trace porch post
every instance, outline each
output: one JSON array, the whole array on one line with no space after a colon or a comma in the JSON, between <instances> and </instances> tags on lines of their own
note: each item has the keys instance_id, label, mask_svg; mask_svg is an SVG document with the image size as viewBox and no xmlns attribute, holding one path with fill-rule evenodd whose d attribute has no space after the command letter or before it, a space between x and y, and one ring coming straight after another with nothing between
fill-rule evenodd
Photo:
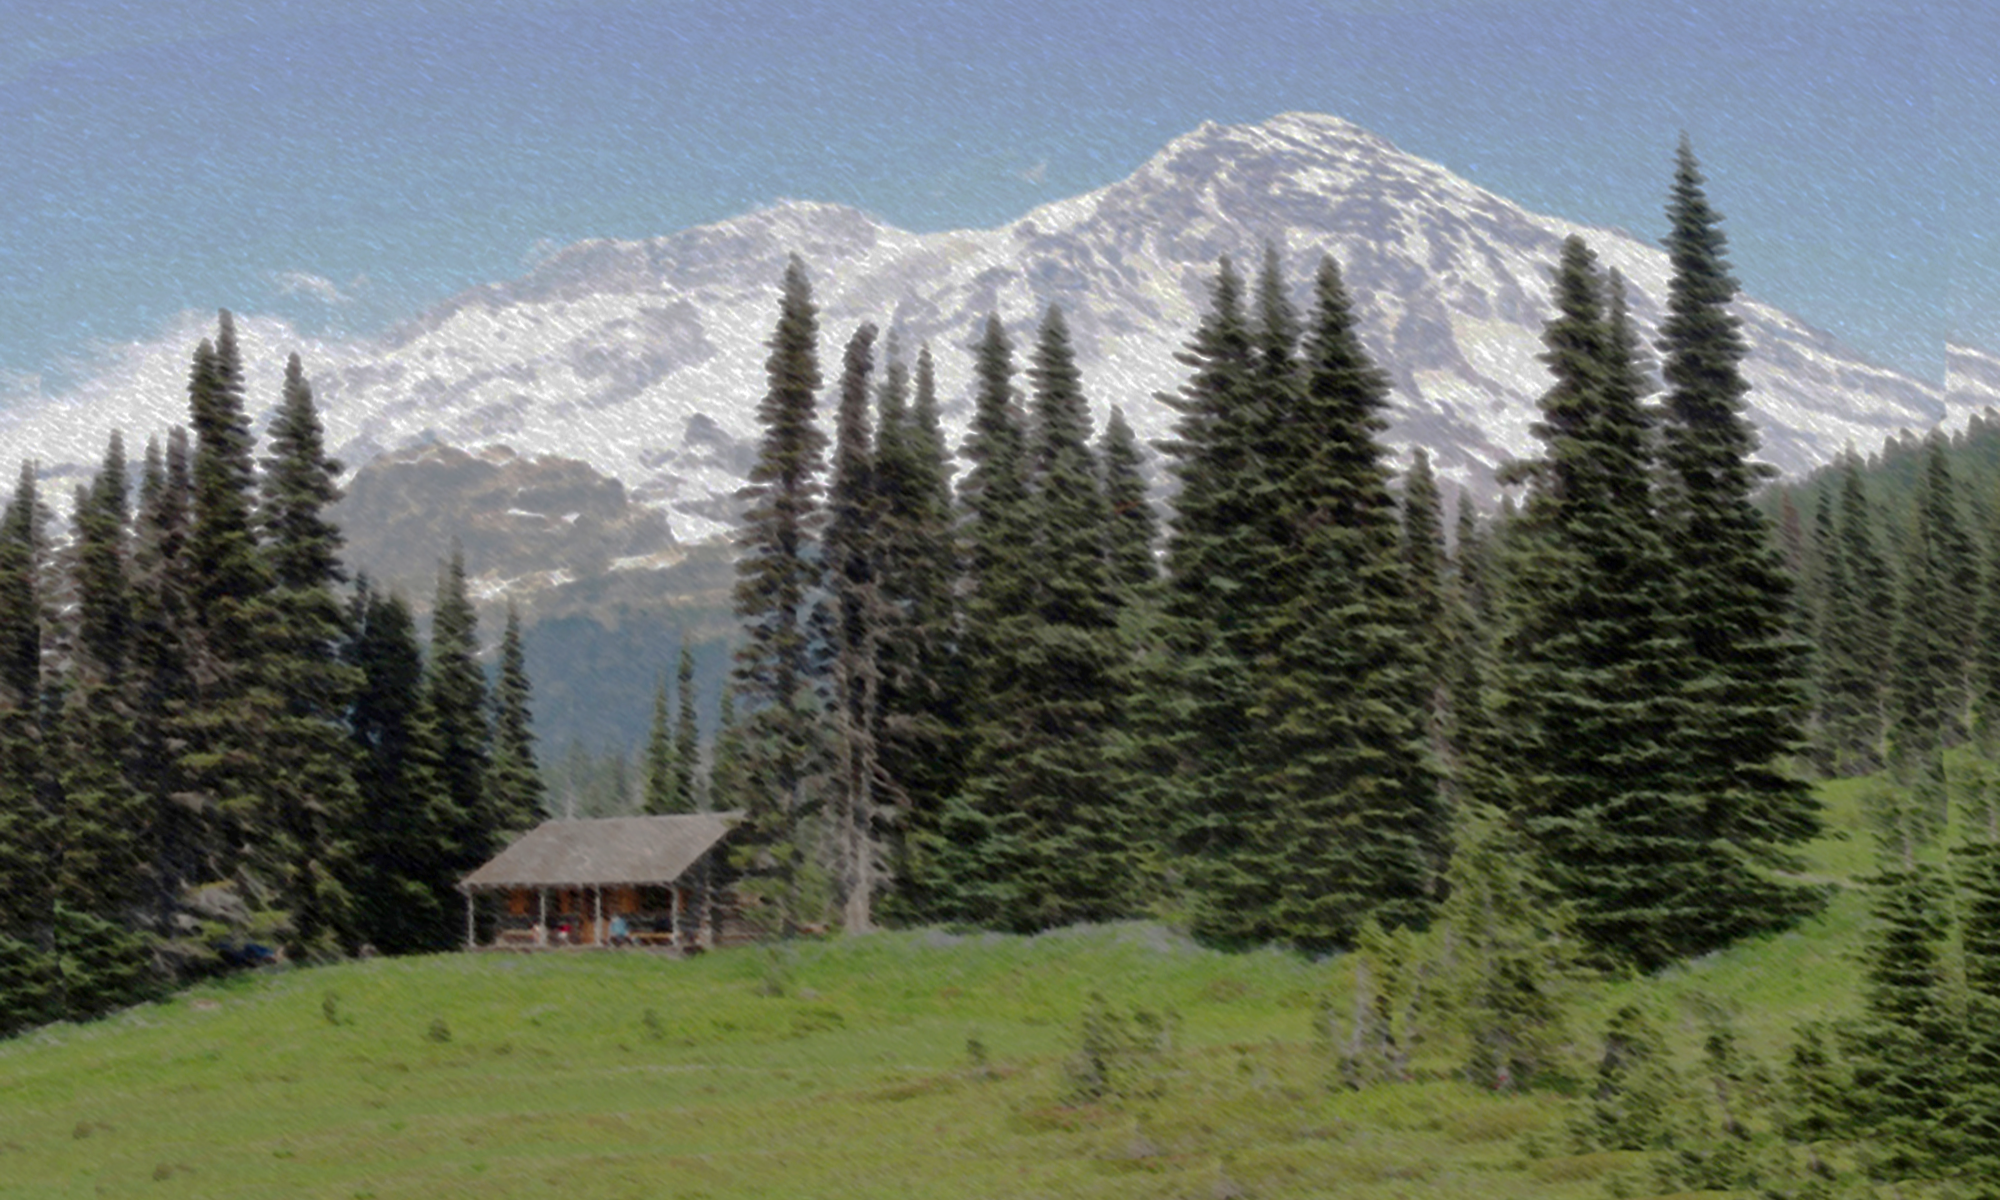
<instances>
[{"instance_id":1,"label":"porch post","mask_svg":"<svg viewBox=\"0 0 2000 1200\"><path fill-rule=\"evenodd\" d=\"M466 906L466 950L476 949L476 930L474 904L474 893L469 889L465 889Z\"/></svg>"},{"instance_id":2,"label":"porch post","mask_svg":"<svg viewBox=\"0 0 2000 1200\"><path fill-rule=\"evenodd\" d=\"M670 925L671 937L670 944L678 948L684 947L681 928L683 904L681 887L670 884L670 893L672 900Z\"/></svg>"},{"instance_id":3,"label":"porch post","mask_svg":"<svg viewBox=\"0 0 2000 1200\"><path fill-rule=\"evenodd\" d=\"M538 919L536 933L537 945L547 945L547 888L538 886L537 890L538 900Z\"/></svg>"},{"instance_id":4,"label":"porch post","mask_svg":"<svg viewBox=\"0 0 2000 1200\"><path fill-rule=\"evenodd\" d=\"M600 885L594 888L596 915L594 944L603 947L606 943L604 923L603 889Z\"/></svg>"}]
</instances>

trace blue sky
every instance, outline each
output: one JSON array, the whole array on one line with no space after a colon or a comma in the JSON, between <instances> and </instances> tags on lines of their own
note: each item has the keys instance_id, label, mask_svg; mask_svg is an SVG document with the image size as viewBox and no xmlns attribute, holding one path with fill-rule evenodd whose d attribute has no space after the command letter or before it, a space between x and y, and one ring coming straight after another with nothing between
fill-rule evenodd
<instances>
[{"instance_id":1,"label":"blue sky","mask_svg":"<svg viewBox=\"0 0 2000 1200\"><path fill-rule=\"evenodd\" d=\"M1746 287L1888 365L1936 379L1946 335L2000 350L2000 260L1992 182L2000 177L2000 22L1972 3L1806 3L1801 0L1403 3L1387 0L1124 6L1101 3L708 3L552 0L70 1L32 13L0 3L0 396L63 392L103 345L154 337L185 309L277 313L315 334L374 333L470 285L516 276L542 251L586 237L652 237L791 197L850 203L915 231L1002 223L1041 203L1113 182L1201 121L1246 122L1297 109L1340 115L1528 207L1657 239L1675 140L1692 134Z\"/></svg>"}]
</instances>

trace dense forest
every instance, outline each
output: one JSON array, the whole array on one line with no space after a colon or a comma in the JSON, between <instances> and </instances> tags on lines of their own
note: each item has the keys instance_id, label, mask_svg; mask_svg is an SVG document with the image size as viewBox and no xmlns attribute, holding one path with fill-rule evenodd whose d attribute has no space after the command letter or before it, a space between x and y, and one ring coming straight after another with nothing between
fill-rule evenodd
<instances>
[{"instance_id":1,"label":"dense forest","mask_svg":"<svg viewBox=\"0 0 2000 1200\"><path fill-rule=\"evenodd\" d=\"M1498 512L1445 502L1423 449L1399 473L1385 444L1390 378L1366 353L1337 263L1323 259L1302 312L1272 250L1249 280L1225 258L1181 361L1163 521L1148 490L1148 455L1115 407L1098 432L1061 308L1049 307L1024 352L993 314L974 349L974 419L961 447L945 445L933 354L864 323L823 376L818 315L803 262L785 272L737 561L741 640L719 728L699 736L689 647L658 688L643 758L535 760L518 621L510 619L490 689L458 556L442 567L426 652L406 601L347 578L324 508L338 495L308 385L294 357L263 459L254 460L230 318L193 356L188 435L148 446L134 495L116 436L59 547L28 467L0 526L0 1031L101 1013L280 946L291 959L449 947L453 882L549 812L739 810L740 898L777 927L941 924L1023 932L1138 915L1169 919L1211 945L1350 952L1361 965L1351 1017L1330 1018L1353 1086L1399 1077L1416 1029L1453 1030L1468 1078L1500 1091L1557 1083L1569 988L1584 973L1648 972L1799 921L1827 902L1798 851L1822 831L1814 780L1869 774L1880 850L1862 1015L1836 1029L1800 1029L1784 1082L1748 1080L1720 1022L1704 1062L1723 1117L1700 1135L1663 1118L1681 1093L1642 1010L1613 1020L1578 1139L1606 1149L1659 1149L1677 1186L1830 1196L1850 1183L1820 1153L1839 1144L1868 1179L1980 1179L2000 1160L2000 422L1890 446L1781 487L1756 463L1726 241L1685 142L1667 204L1670 281L1654 379L1619 276L1572 236L1554 266L1535 457L1505 465Z\"/></svg>"},{"instance_id":2,"label":"dense forest","mask_svg":"<svg viewBox=\"0 0 2000 1200\"><path fill-rule=\"evenodd\" d=\"M70 536L58 544L30 463L0 518L0 904L0 1031L109 1011L202 976L280 956L302 962L361 951L416 952L455 944L454 882L542 815L543 782L534 757L519 626L510 613L493 686L476 660L480 642L458 552L441 567L426 655L408 601L346 577L339 531L323 517L342 467L327 456L310 386L293 355L261 460L248 422L234 324L224 311L216 337L195 350L188 386L190 425L147 445L134 489L121 437L113 433L100 470L75 495Z\"/></svg>"}]
</instances>

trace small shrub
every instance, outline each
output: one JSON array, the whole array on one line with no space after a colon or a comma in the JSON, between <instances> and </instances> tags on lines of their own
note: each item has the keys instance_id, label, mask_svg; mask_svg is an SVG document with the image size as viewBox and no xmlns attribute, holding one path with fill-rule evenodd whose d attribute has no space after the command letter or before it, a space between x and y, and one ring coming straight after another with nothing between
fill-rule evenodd
<instances>
[{"instance_id":1,"label":"small shrub","mask_svg":"<svg viewBox=\"0 0 2000 1200\"><path fill-rule=\"evenodd\" d=\"M805 1037L818 1033L839 1030L845 1027L844 1017L839 1010L825 1005L817 1005L796 1010L790 1014L790 1036L795 1037Z\"/></svg>"},{"instance_id":2,"label":"small shrub","mask_svg":"<svg viewBox=\"0 0 2000 1200\"><path fill-rule=\"evenodd\" d=\"M425 1036L431 1042L439 1044L449 1043L452 1039L452 1033L448 1024L441 1016L431 1021Z\"/></svg>"},{"instance_id":3,"label":"small shrub","mask_svg":"<svg viewBox=\"0 0 2000 1200\"><path fill-rule=\"evenodd\" d=\"M651 1008L646 1008L642 1014L641 1023L647 1040L658 1041L665 1037L665 1027L657 1011Z\"/></svg>"},{"instance_id":4,"label":"small shrub","mask_svg":"<svg viewBox=\"0 0 2000 1200\"><path fill-rule=\"evenodd\" d=\"M1076 1102L1158 1097L1164 1090L1163 1072L1172 1051L1177 1018L1170 1012L1162 1015L1138 1009L1127 1016L1112 1010L1101 994L1092 993L1080 1020L1077 1047L1063 1065L1069 1101Z\"/></svg>"},{"instance_id":5,"label":"small shrub","mask_svg":"<svg viewBox=\"0 0 2000 1200\"><path fill-rule=\"evenodd\" d=\"M967 1035L965 1046L967 1060L973 1070L983 1073L989 1069L990 1059L988 1048L975 1031Z\"/></svg>"},{"instance_id":6,"label":"small shrub","mask_svg":"<svg viewBox=\"0 0 2000 1200\"><path fill-rule=\"evenodd\" d=\"M323 995L321 1009L324 1020L331 1026L339 1026L344 1023L337 995L333 991L328 991Z\"/></svg>"},{"instance_id":7,"label":"small shrub","mask_svg":"<svg viewBox=\"0 0 2000 1200\"><path fill-rule=\"evenodd\" d=\"M771 998L783 997L786 993L788 984L787 957L782 947L774 942L766 945L763 955L763 968L756 989L758 995Z\"/></svg>"}]
</instances>

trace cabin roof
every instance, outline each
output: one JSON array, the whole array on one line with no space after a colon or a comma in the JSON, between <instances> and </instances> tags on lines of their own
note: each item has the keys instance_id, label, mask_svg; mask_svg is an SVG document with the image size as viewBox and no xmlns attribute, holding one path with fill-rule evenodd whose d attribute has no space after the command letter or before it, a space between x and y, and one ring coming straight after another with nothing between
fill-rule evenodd
<instances>
[{"instance_id":1,"label":"cabin roof","mask_svg":"<svg viewBox=\"0 0 2000 1200\"><path fill-rule=\"evenodd\" d=\"M662 885L674 882L729 833L744 815L738 812L545 821L460 882L460 890L536 887L635 885Z\"/></svg>"}]
</instances>

